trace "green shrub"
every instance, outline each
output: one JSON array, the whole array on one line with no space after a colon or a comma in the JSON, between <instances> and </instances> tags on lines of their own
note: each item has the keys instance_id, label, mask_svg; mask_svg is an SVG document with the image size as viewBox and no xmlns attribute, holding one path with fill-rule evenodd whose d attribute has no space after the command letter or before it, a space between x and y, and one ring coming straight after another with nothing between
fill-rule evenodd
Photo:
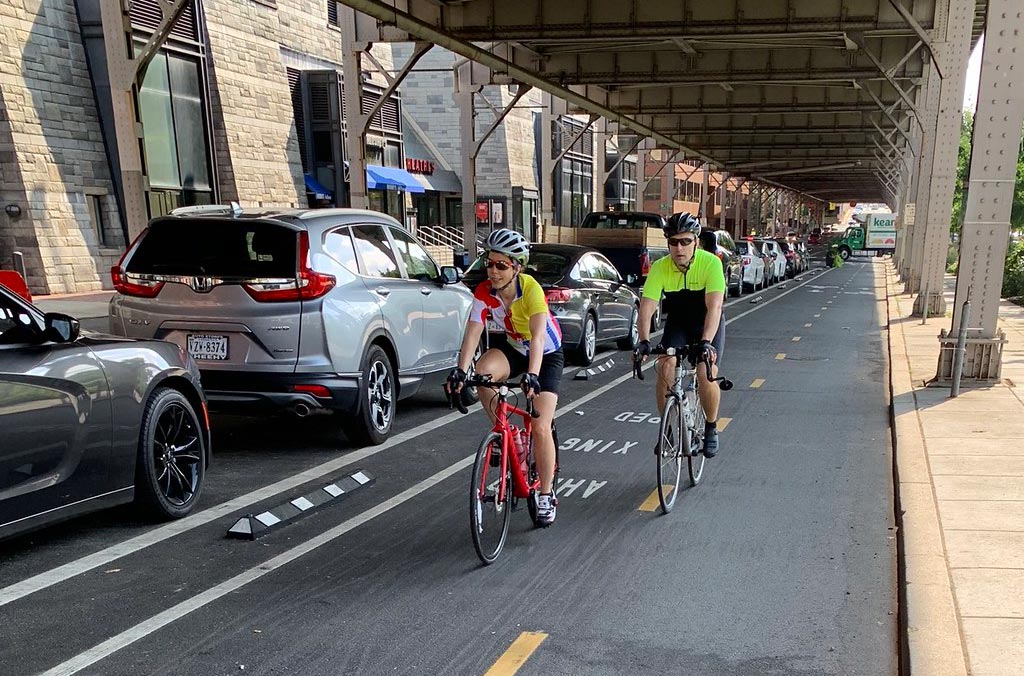
<instances>
[{"instance_id":1,"label":"green shrub","mask_svg":"<svg viewBox=\"0 0 1024 676\"><path fill-rule=\"evenodd\" d=\"M1003 297L1024 296L1024 239L1010 245L1005 260L1002 289L1001 293Z\"/></svg>"},{"instance_id":2,"label":"green shrub","mask_svg":"<svg viewBox=\"0 0 1024 676\"><path fill-rule=\"evenodd\" d=\"M947 251L946 264L946 273L956 274L958 267L958 262L959 254L958 245L954 244L950 244Z\"/></svg>"}]
</instances>

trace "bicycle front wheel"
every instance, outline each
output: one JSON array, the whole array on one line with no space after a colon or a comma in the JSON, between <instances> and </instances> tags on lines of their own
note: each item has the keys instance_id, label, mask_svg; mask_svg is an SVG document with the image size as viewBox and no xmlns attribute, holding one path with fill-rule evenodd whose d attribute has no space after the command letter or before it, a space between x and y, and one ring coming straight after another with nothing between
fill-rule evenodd
<instances>
[{"instance_id":1,"label":"bicycle front wheel","mask_svg":"<svg viewBox=\"0 0 1024 676\"><path fill-rule=\"evenodd\" d=\"M687 458L688 464L688 470L691 486L696 486L701 479L706 458L703 453L704 432L706 421L706 417L698 396L688 398L688 405L693 407L692 415L688 417L694 421L694 425L689 431L690 446Z\"/></svg>"},{"instance_id":2,"label":"bicycle front wheel","mask_svg":"<svg viewBox=\"0 0 1024 676\"><path fill-rule=\"evenodd\" d=\"M685 431L682 425L679 399L674 395L670 395L666 400L659 431L657 462L657 474L659 501L664 514L670 512L674 505L680 486L682 463L682 454L681 445Z\"/></svg>"},{"instance_id":3,"label":"bicycle front wheel","mask_svg":"<svg viewBox=\"0 0 1024 676\"><path fill-rule=\"evenodd\" d=\"M505 478L501 477L500 459L502 451L502 438L500 434L492 432L481 443L476 455L471 484L470 507L470 518L473 543L479 557L486 564L493 563L499 555L507 537L511 515L511 473L507 470ZM504 496L499 495L504 482ZM497 464L491 459L498 459Z\"/></svg>"}]
</instances>

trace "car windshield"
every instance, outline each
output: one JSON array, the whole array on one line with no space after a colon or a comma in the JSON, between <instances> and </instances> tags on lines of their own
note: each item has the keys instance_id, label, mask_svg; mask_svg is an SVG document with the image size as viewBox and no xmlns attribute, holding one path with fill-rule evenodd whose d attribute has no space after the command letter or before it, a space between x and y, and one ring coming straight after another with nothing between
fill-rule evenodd
<instances>
[{"instance_id":1,"label":"car windshield","mask_svg":"<svg viewBox=\"0 0 1024 676\"><path fill-rule=\"evenodd\" d=\"M205 275L229 278L279 278L295 276L297 256L296 233L292 229L266 222L203 218L205 219L171 219L153 222L128 263L126 272L148 274L177 275Z\"/></svg>"},{"instance_id":2,"label":"car windshield","mask_svg":"<svg viewBox=\"0 0 1024 676\"><path fill-rule=\"evenodd\" d=\"M586 229L644 229L650 227L662 227L661 218L655 214L645 214L635 213L627 214L607 213L603 212L587 214L579 228Z\"/></svg>"}]
</instances>

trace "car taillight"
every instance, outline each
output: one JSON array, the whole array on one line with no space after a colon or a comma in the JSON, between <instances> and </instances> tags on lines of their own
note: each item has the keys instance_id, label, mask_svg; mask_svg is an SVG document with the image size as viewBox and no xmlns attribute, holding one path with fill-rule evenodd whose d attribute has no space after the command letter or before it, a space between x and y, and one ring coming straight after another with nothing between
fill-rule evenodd
<instances>
[{"instance_id":1,"label":"car taillight","mask_svg":"<svg viewBox=\"0 0 1024 676\"><path fill-rule=\"evenodd\" d=\"M149 278L145 275L138 275L125 272L119 264L112 267L110 272L113 285L116 291L124 295L145 298L155 298L164 286L164 282Z\"/></svg>"},{"instance_id":2,"label":"car taillight","mask_svg":"<svg viewBox=\"0 0 1024 676\"><path fill-rule=\"evenodd\" d=\"M311 269L309 258L309 243L308 232L299 232L299 269L295 278L270 279L255 280L242 285L245 290L257 302L284 302L316 299L328 293L336 284L336 277Z\"/></svg>"},{"instance_id":3,"label":"car taillight","mask_svg":"<svg viewBox=\"0 0 1024 676\"><path fill-rule=\"evenodd\" d=\"M572 290L565 288L559 288L557 287L546 290L546 299L548 303L566 303L570 301L572 296Z\"/></svg>"},{"instance_id":4,"label":"car taillight","mask_svg":"<svg viewBox=\"0 0 1024 676\"><path fill-rule=\"evenodd\" d=\"M646 276L649 274L651 267L651 258L649 253L647 250L643 250L640 255L640 262L641 276Z\"/></svg>"}]
</instances>

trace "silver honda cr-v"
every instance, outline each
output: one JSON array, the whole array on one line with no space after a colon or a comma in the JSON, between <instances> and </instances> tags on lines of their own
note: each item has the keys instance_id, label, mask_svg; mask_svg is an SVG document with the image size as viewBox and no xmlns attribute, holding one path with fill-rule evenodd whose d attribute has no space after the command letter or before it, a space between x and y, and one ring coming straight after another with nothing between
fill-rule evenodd
<instances>
[{"instance_id":1,"label":"silver honda cr-v","mask_svg":"<svg viewBox=\"0 0 1024 676\"><path fill-rule=\"evenodd\" d=\"M156 338L172 341L197 360L211 409L251 411L287 409L300 416L336 412L342 430L357 444L379 444L387 438L394 420L396 401L441 382L455 363L472 298L453 267L441 267L397 221L382 213L349 209L243 211L236 206L189 207L152 221L111 272L116 292L109 303L111 332L134 338Z\"/></svg>"}]
</instances>

